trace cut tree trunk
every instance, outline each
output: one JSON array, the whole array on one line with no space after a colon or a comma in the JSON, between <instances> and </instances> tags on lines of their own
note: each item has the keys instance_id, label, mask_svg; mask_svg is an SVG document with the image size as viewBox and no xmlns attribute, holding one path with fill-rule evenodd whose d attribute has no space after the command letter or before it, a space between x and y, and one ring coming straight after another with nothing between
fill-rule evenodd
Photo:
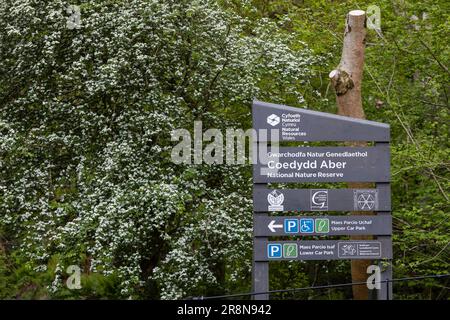
<instances>
[{"instance_id":1,"label":"cut tree trunk","mask_svg":"<svg viewBox=\"0 0 450 320\"><path fill-rule=\"evenodd\" d=\"M366 15L364 11L360 10L353 10L348 13L346 20L346 24L342 54L340 63L334 70L330 72L329 77L335 90L338 109L338 114L355 118L364 119L365 116L362 104L361 89L361 85L363 73L366 26ZM365 282L367 279L367 267L373 263L369 260L352 260L351 267L352 282ZM369 292L367 286L363 285L356 285L352 287L354 299L361 300L368 299ZM374 186L369 183L348 183L348 187L357 189L362 188L370 188ZM367 142L354 141L347 144L351 146L366 146ZM371 236L352 236L351 240L371 239ZM374 214L369 212L353 212L352 215L370 214Z\"/></svg>"}]
</instances>

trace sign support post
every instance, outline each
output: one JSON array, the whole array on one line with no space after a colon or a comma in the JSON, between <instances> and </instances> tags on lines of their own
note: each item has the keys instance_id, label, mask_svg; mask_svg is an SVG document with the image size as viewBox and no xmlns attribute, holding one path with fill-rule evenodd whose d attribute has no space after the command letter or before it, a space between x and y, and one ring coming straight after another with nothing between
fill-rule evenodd
<instances>
[{"instance_id":1,"label":"sign support post","mask_svg":"<svg viewBox=\"0 0 450 320\"><path fill-rule=\"evenodd\" d=\"M393 282L391 282L393 276L392 263L391 259L383 261L382 259L379 263L380 271L381 271L380 280L381 281L380 288L377 292L377 300L393 300ZM390 183L383 182L385 183L376 183L376 188L380 190L386 191L386 194L390 194ZM379 211L376 215L383 216L391 216L391 211ZM393 236L389 235L378 235L376 239L386 239L391 240ZM389 145L389 143L383 142L377 142L376 145Z\"/></svg>"}]
</instances>

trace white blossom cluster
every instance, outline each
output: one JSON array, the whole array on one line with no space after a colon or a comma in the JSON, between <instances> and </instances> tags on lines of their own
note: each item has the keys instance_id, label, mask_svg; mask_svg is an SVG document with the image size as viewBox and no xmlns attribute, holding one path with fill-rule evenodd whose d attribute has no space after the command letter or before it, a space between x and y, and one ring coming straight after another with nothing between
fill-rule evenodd
<instances>
[{"instance_id":1,"label":"white blossom cluster","mask_svg":"<svg viewBox=\"0 0 450 320\"><path fill-rule=\"evenodd\" d=\"M307 48L293 51L291 38L276 31L276 25L267 20L250 22L220 6L214 0L178 0L78 1L5 0L0 2L0 151L0 232L13 244L11 248L39 272L46 269L51 258L58 257L58 265L52 287L55 295L61 286L61 270L72 264L88 265L90 271L118 278L121 297L143 298L149 287L155 288L151 295L166 299L201 293L206 287L229 288L237 280L248 276L251 254L251 171L249 166L177 166L170 162L170 132L176 128L192 128L193 120L202 120L205 126L220 128L241 125L250 118L249 107L252 98L267 99L276 102L289 99L302 103L301 88L310 76L310 67L316 60ZM82 28L68 30L66 7L73 4L80 5Z\"/></svg>"}]
</instances>

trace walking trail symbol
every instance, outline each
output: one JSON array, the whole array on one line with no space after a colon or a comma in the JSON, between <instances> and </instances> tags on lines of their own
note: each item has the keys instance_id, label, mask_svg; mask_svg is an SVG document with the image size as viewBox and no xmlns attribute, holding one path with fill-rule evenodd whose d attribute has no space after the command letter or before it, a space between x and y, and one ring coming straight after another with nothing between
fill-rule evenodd
<instances>
[{"instance_id":1,"label":"walking trail symbol","mask_svg":"<svg viewBox=\"0 0 450 320\"><path fill-rule=\"evenodd\" d=\"M381 123L258 101L254 101L252 107L253 127L257 133L254 139L253 157L257 160L253 166L254 245L253 250L253 291L264 292L268 291L269 261L302 260L385 259L389 264L392 257L392 230L390 180L390 130L389 125ZM268 183L318 183L348 182L373 182L377 186L372 189L268 189ZM267 144L276 141L304 142L327 141L335 142L352 141L364 141L375 142L372 147L344 147L340 146L320 147L274 147ZM374 235L376 240L318 240L317 237L336 236L350 236L353 235ZM321 215L328 211L340 212L359 211L375 211L378 215ZM269 212L287 212L304 212L312 211L319 215L285 216L269 216ZM269 241L270 236L285 237L297 237L297 239L277 241ZM392 278L390 266L381 277ZM268 299L268 294L254 295L254 299Z\"/></svg>"}]
</instances>

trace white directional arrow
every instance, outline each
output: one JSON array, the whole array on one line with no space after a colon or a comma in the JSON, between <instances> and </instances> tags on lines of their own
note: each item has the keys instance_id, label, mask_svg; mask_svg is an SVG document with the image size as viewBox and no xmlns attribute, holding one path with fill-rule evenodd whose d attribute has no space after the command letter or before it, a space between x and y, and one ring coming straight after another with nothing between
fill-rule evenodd
<instances>
[{"instance_id":1,"label":"white directional arrow","mask_svg":"<svg viewBox=\"0 0 450 320\"><path fill-rule=\"evenodd\" d=\"M284 226L280 224L275 224L275 220L273 220L269 223L268 228L269 228L271 232L276 232L275 228L276 229L277 228L281 228Z\"/></svg>"}]
</instances>

